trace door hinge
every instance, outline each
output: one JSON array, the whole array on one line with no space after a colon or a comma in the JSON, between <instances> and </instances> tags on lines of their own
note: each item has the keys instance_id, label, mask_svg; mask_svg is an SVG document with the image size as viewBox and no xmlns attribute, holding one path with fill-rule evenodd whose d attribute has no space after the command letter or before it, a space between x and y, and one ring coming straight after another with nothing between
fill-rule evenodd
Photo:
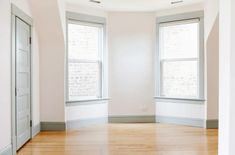
<instances>
[{"instance_id":1,"label":"door hinge","mask_svg":"<svg viewBox=\"0 0 235 155\"><path fill-rule=\"evenodd\" d=\"M17 88L15 88L15 96L17 96Z\"/></svg>"},{"instance_id":2,"label":"door hinge","mask_svg":"<svg viewBox=\"0 0 235 155\"><path fill-rule=\"evenodd\" d=\"M32 127L32 120L30 120L30 127Z\"/></svg>"},{"instance_id":3,"label":"door hinge","mask_svg":"<svg viewBox=\"0 0 235 155\"><path fill-rule=\"evenodd\" d=\"M32 39L33 38L29 37L29 44L32 44Z\"/></svg>"}]
</instances>

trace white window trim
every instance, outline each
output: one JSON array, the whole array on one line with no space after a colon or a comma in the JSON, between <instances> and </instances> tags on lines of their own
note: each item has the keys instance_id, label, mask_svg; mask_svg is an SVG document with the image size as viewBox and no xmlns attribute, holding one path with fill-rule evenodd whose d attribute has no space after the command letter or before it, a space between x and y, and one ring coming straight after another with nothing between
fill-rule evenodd
<instances>
[{"instance_id":1,"label":"white window trim","mask_svg":"<svg viewBox=\"0 0 235 155\"><path fill-rule=\"evenodd\" d=\"M93 16L89 15L82 14L71 12L66 12L66 61L66 72L65 85L66 89L65 94L66 100L66 104L77 103L89 101L94 101L107 100L107 97L105 97L107 93L105 91L104 84L107 82L103 81L107 78L104 78L105 67L103 66L105 65L104 58L106 42L106 19L102 17ZM100 74L101 72L100 79L100 96L96 98L92 97L89 97L85 99L71 100L69 100L69 95L68 76L69 74L68 67L68 24L70 24L71 23L74 24L78 24L90 26L100 27L103 29L102 36L102 44L101 42L102 45L100 53L100 61L99 59L100 65ZM78 60L79 62L81 61L79 60Z\"/></svg>"},{"instance_id":2,"label":"white window trim","mask_svg":"<svg viewBox=\"0 0 235 155\"><path fill-rule=\"evenodd\" d=\"M156 49L157 49L156 56L156 65L155 63L156 69L156 73L155 77L156 77L155 87L155 91L156 95L155 94L155 99L165 100L180 101L196 101L201 102L205 101L204 78L204 29L204 12L202 11L196 11L198 12L193 12L182 14L169 16L161 17L157 18L157 30ZM162 24L168 24L172 22L185 22L195 20L199 20L199 61L198 59L199 65L199 98L181 98L183 97L178 98L161 96L161 85L162 87L161 78L161 73L162 69L161 68L161 64L162 60L160 60L160 46L159 44L160 40L159 31Z\"/></svg>"}]
</instances>

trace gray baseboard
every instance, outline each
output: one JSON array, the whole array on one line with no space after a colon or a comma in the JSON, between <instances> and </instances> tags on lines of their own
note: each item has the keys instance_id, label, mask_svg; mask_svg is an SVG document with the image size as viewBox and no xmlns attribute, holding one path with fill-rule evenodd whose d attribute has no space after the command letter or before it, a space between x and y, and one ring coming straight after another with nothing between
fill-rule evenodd
<instances>
[{"instance_id":1,"label":"gray baseboard","mask_svg":"<svg viewBox=\"0 0 235 155\"><path fill-rule=\"evenodd\" d=\"M32 127L32 138L36 136L41 130L41 126L40 123Z\"/></svg>"},{"instance_id":2,"label":"gray baseboard","mask_svg":"<svg viewBox=\"0 0 235 155\"><path fill-rule=\"evenodd\" d=\"M12 150L12 146L10 143L8 146L0 150L0 155L12 155L13 154Z\"/></svg>"},{"instance_id":3,"label":"gray baseboard","mask_svg":"<svg viewBox=\"0 0 235 155\"><path fill-rule=\"evenodd\" d=\"M67 121L66 124L66 129L77 129L83 127L87 127L97 125L107 124L108 123L108 119L106 118L93 118L91 119L84 119Z\"/></svg>"},{"instance_id":4,"label":"gray baseboard","mask_svg":"<svg viewBox=\"0 0 235 155\"><path fill-rule=\"evenodd\" d=\"M156 117L156 122L159 123L166 123L180 125L190 126L195 127L199 127L203 128L204 126L204 120L202 119L185 118L175 117L158 116L157 116Z\"/></svg>"},{"instance_id":5,"label":"gray baseboard","mask_svg":"<svg viewBox=\"0 0 235 155\"><path fill-rule=\"evenodd\" d=\"M206 120L206 128L209 129L218 129L219 122L217 122L219 121L215 119L213 120Z\"/></svg>"},{"instance_id":6,"label":"gray baseboard","mask_svg":"<svg viewBox=\"0 0 235 155\"><path fill-rule=\"evenodd\" d=\"M65 131L66 129L66 123L64 122L41 122L41 131Z\"/></svg>"},{"instance_id":7,"label":"gray baseboard","mask_svg":"<svg viewBox=\"0 0 235 155\"><path fill-rule=\"evenodd\" d=\"M155 123L155 116L153 115L149 115L145 116L109 116L108 118L108 122L111 123Z\"/></svg>"}]
</instances>

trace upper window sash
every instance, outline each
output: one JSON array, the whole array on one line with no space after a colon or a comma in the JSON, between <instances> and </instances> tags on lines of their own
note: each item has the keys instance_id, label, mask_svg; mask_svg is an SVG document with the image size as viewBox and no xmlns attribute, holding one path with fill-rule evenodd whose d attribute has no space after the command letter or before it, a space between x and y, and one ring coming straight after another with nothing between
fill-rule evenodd
<instances>
[{"instance_id":1,"label":"upper window sash","mask_svg":"<svg viewBox=\"0 0 235 155\"><path fill-rule=\"evenodd\" d=\"M98 48L99 52L98 50L98 56L95 60L103 61L103 57L104 43L104 25L102 24L92 23L86 22L75 20L69 19L67 23L67 27L70 24L79 25L92 27L99 28L99 36L98 43L99 41L98 46L99 46ZM69 47L66 48L69 50ZM85 59L88 60L90 59ZM69 35L68 33L67 35ZM68 36L67 37L68 39Z\"/></svg>"},{"instance_id":2,"label":"upper window sash","mask_svg":"<svg viewBox=\"0 0 235 155\"><path fill-rule=\"evenodd\" d=\"M192 12L180 14L172 15L167 16L157 17L156 22L158 26L158 28L160 24L165 23L178 22L182 21L186 21L186 20L188 21L196 19L199 19L201 24L201 21L203 26L204 22L203 24L204 18L204 11L195 11L197 12Z\"/></svg>"},{"instance_id":3,"label":"upper window sash","mask_svg":"<svg viewBox=\"0 0 235 155\"><path fill-rule=\"evenodd\" d=\"M95 23L89 22L81 21L74 19L68 19L68 24L83 25L84 26L97 27L103 29L104 25L104 24Z\"/></svg>"},{"instance_id":4,"label":"upper window sash","mask_svg":"<svg viewBox=\"0 0 235 155\"><path fill-rule=\"evenodd\" d=\"M159 28L163 27L174 26L186 24L199 23L200 22L200 18L197 18L193 19L185 19L173 21L168 21L159 23Z\"/></svg>"},{"instance_id":5,"label":"upper window sash","mask_svg":"<svg viewBox=\"0 0 235 155\"><path fill-rule=\"evenodd\" d=\"M67 11L66 14L67 20L73 20L85 22L90 23L101 24L105 25L106 23L106 19L104 17L100 17L91 15L84 14L72 12Z\"/></svg>"}]
</instances>

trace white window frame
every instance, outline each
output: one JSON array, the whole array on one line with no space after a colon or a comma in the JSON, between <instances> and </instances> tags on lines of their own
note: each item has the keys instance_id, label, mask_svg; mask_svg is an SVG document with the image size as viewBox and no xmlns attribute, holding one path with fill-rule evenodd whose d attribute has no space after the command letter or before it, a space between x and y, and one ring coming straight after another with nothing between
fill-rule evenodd
<instances>
[{"instance_id":1,"label":"white window frame","mask_svg":"<svg viewBox=\"0 0 235 155\"><path fill-rule=\"evenodd\" d=\"M90 101L107 100L104 98L104 60L105 40L105 25L106 21L104 18L100 17L93 16L75 13L71 12L67 12L66 15L67 15L67 19L66 28L67 28L66 35L66 50L67 48L66 57L66 83L65 81L66 89L66 103L72 104L70 103L76 103ZM69 84L68 86L69 78L68 80L69 73L68 64L69 66L68 53L68 25L70 24L76 24L81 25L92 26L96 27L101 28L102 31L100 36L101 38L100 39L101 43L98 45L102 45L101 46L99 49L99 60L95 61L97 60L92 61L84 60L73 60L80 63L83 62L91 62L97 63L97 61L98 61L100 70L99 91L100 92L99 96L95 97L95 96L88 97L75 100L70 100L69 97Z\"/></svg>"},{"instance_id":2,"label":"white window frame","mask_svg":"<svg viewBox=\"0 0 235 155\"><path fill-rule=\"evenodd\" d=\"M161 100L161 101L165 99L165 100L169 101L170 100L178 101L182 100L189 101L205 101L204 96L205 98L204 92L205 94L204 87L204 37L204 12L202 11L197 11L199 12L194 12L176 15L157 18L157 44L156 49L157 47L157 51L156 58L157 56L156 65L156 87L155 85L156 91L156 97L154 98ZM167 24L193 21L194 20L198 20L199 26L199 54L198 58L183 58L175 59L177 62L177 60L181 61L192 60L194 59L198 61L199 81L199 91L198 89L199 97L197 98L192 98L182 97L176 98L178 97L163 96L161 95L162 87L162 70L163 72L162 65L162 61L169 61L167 60L161 60L160 54L160 28L162 24Z\"/></svg>"}]
</instances>

